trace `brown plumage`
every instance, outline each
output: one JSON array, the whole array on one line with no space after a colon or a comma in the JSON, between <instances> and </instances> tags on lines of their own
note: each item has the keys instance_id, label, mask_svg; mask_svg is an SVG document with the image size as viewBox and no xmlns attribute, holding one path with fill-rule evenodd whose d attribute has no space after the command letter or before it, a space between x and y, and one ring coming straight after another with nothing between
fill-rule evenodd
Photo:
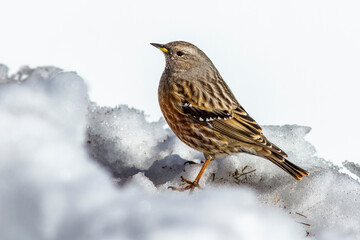
<instances>
[{"instance_id":1,"label":"brown plumage","mask_svg":"<svg viewBox=\"0 0 360 240\"><path fill-rule=\"evenodd\" d=\"M262 133L262 129L237 101L232 93L209 58L198 48L194 45L183 41L175 41L164 45L152 43L152 45L163 51L166 59L166 66L161 78L158 91L159 103L163 114L169 126L180 140L196 150L203 152L206 160L199 174L193 182L183 179L188 185L184 188L172 188L178 190L193 189L198 183L209 162L218 156L242 152L266 158L284 170L296 179L301 180L304 175L309 175L309 173L287 160L287 154L269 141Z\"/></svg>"}]
</instances>

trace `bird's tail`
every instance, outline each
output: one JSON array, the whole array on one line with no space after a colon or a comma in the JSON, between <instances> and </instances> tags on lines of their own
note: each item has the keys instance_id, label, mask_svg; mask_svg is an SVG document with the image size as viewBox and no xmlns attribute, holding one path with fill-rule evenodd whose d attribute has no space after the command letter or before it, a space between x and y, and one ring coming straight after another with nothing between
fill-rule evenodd
<instances>
[{"instance_id":1,"label":"bird's tail","mask_svg":"<svg viewBox=\"0 0 360 240\"><path fill-rule=\"evenodd\" d=\"M276 153L272 152L273 153L267 156L265 156L265 157L278 166L293 177L297 180L301 180L303 176L306 176L310 174L309 172L292 163L282 156Z\"/></svg>"}]
</instances>

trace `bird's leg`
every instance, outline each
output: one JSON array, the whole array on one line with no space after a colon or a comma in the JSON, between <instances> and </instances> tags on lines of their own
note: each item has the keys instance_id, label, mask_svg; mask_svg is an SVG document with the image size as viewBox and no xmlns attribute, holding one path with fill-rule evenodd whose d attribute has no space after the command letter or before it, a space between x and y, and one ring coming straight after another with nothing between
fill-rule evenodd
<instances>
[{"instance_id":1,"label":"bird's leg","mask_svg":"<svg viewBox=\"0 0 360 240\"><path fill-rule=\"evenodd\" d=\"M205 155L206 159L206 160L203 165L195 180L192 182L188 180L183 177L181 177L182 181L186 182L187 184L186 186L182 188L174 187L169 187L170 189L180 191L190 190L191 193L196 187L202 188L199 186L199 182L207 166L210 162L212 160L216 158L214 157L209 155Z\"/></svg>"}]
</instances>

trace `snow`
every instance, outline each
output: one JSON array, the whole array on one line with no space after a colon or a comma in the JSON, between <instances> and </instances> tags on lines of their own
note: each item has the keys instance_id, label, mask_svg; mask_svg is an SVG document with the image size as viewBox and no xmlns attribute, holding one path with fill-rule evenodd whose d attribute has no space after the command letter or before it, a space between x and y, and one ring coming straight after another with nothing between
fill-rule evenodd
<instances>
[{"instance_id":1,"label":"snow","mask_svg":"<svg viewBox=\"0 0 360 240\"><path fill-rule=\"evenodd\" d=\"M139 169L147 169L153 164L159 151L159 143L163 142L167 137L168 131L163 129L164 121L148 123L145 119L144 113L134 109L130 109L126 106L119 106L114 108L104 107L98 107L91 105L89 113L89 123L90 127L88 131L89 139L90 151L93 157L108 164L112 169L116 169L119 173L126 171L132 167Z\"/></svg>"},{"instance_id":2,"label":"snow","mask_svg":"<svg viewBox=\"0 0 360 240\"><path fill-rule=\"evenodd\" d=\"M0 200L0 239L195 239L360 239L360 202L359 165L351 162L343 162L344 168L337 167L331 162L317 156L315 147L305 139L311 128L298 125L264 126L264 133L272 141L287 152L291 161L312 173L301 181L296 181L273 164L263 159L243 154L236 154L215 160L210 163L200 183L204 188L192 194L170 191L168 186L181 186L180 176L193 180L201 167L202 154L181 143L167 127L163 119L153 122L147 122L144 112L122 105L112 108L99 106L88 99L86 83L75 72L65 72L55 67L23 68L16 75L8 76L7 66L0 65Z\"/></svg>"}]
</instances>

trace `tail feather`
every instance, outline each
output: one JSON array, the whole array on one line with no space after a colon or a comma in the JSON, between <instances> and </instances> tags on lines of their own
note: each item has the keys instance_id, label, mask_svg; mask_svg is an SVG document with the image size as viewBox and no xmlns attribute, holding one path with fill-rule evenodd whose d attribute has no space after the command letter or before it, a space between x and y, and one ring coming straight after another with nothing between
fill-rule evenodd
<instances>
[{"instance_id":1,"label":"tail feather","mask_svg":"<svg viewBox=\"0 0 360 240\"><path fill-rule=\"evenodd\" d=\"M281 156L280 155L276 156L277 154L275 153L272 153L272 154L265 157L278 166L293 177L297 180L301 180L303 176L306 176L310 174L309 172L292 163L286 159Z\"/></svg>"}]
</instances>

